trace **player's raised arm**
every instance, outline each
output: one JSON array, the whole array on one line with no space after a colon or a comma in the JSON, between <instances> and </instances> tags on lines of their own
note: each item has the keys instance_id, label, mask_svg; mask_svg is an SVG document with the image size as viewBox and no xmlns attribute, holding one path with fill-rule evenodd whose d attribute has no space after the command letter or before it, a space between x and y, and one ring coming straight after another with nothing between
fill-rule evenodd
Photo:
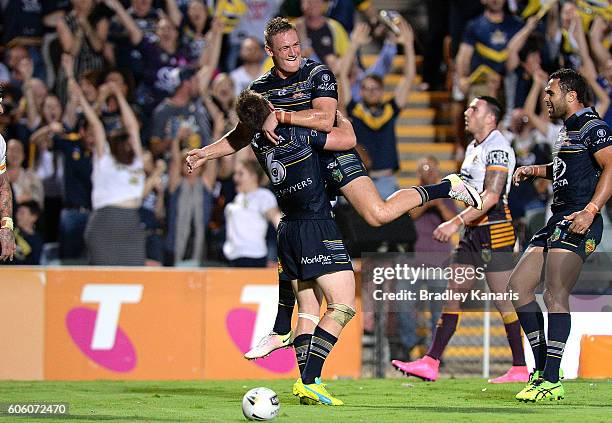
<instances>
[{"instance_id":1,"label":"player's raised arm","mask_svg":"<svg viewBox=\"0 0 612 423\"><path fill-rule=\"evenodd\" d=\"M186 160L190 170L192 170L204 165L208 160L215 159L230 155L235 153L248 145L254 133L239 121L236 126L217 141L207 146L189 151Z\"/></svg>"}]
</instances>

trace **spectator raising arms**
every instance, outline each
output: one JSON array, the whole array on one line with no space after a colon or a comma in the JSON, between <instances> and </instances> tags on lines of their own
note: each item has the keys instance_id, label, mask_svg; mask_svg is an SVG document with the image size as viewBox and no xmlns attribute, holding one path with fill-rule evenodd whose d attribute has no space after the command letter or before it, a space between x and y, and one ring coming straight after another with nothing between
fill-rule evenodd
<instances>
[{"instance_id":1,"label":"spectator raising arms","mask_svg":"<svg viewBox=\"0 0 612 423\"><path fill-rule=\"evenodd\" d=\"M75 80L69 80L70 89L76 91L81 106L89 124L93 129L95 142L92 181L92 201L93 211L89 220L85 235L90 264L95 265L109 265L142 266L145 262L145 238L138 211L141 205L144 187L143 155L137 121L120 89L116 84L112 84L113 94L117 98L126 130L112 135L107 139L102 123L83 95Z\"/></svg>"},{"instance_id":2,"label":"spectator raising arms","mask_svg":"<svg viewBox=\"0 0 612 423\"><path fill-rule=\"evenodd\" d=\"M216 161L209 162L207 166L194 172L189 172L185 158L187 152L181 153L180 145L190 137L192 130L186 126L182 126L171 144L171 158L169 170L168 193L168 232L166 240L167 257L166 261L174 264L199 265L204 260L206 251L206 231L212 212L212 194L217 174L217 166Z\"/></svg>"}]
</instances>

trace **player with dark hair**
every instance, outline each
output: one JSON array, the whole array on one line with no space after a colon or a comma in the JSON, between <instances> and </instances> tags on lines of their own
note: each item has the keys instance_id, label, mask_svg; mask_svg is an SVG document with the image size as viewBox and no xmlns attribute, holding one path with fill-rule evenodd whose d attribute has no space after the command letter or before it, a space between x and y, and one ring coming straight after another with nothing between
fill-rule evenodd
<instances>
[{"instance_id":1,"label":"player with dark hair","mask_svg":"<svg viewBox=\"0 0 612 423\"><path fill-rule=\"evenodd\" d=\"M4 261L7 259L13 260L13 256L16 248L13 227L12 213L13 203L12 192L9 180L6 171L6 142L0 133L0 261ZM0 85L0 114L3 113L2 99L3 95L2 87Z\"/></svg>"},{"instance_id":2,"label":"player with dark hair","mask_svg":"<svg viewBox=\"0 0 612 423\"><path fill-rule=\"evenodd\" d=\"M266 170L283 216L279 225L277 238L280 280L292 284L298 303L298 321L296 329L296 340L306 338L309 342L296 351L302 377L293 385L293 394L303 399L327 405L342 405L343 402L331 396L320 380L322 367L344 327L355 316L355 283L351 263L339 230L333 218L330 201L326 193L317 152L321 150L343 150L354 147L356 140L351 123L338 113L337 120L338 125L329 134L296 126L280 126L274 131L279 142L273 144L260 132L265 120L273 111L262 95L246 89L240 95L237 101L236 108L240 121L252 135L251 146L262 168ZM318 288L322 291L327 303L327 310L319 321L321 303L314 291Z\"/></svg>"},{"instance_id":3,"label":"player with dark hair","mask_svg":"<svg viewBox=\"0 0 612 423\"><path fill-rule=\"evenodd\" d=\"M265 28L266 52L272 57L275 67L251 84L250 89L263 95L274 107L274 113L269 114L263 124L263 133L273 143L279 141L274 129L280 124L305 127L328 133L334 125L338 96L335 76L326 66L301 57L300 42L294 26L286 18L273 18ZM480 197L475 189L462 181L457 175L450 175L439 184L412 189L399 190L386 200L381 199L355 149L338 152L322 152L319 156L325 180L330 191L340 191L370 225L380 226L396 219L424 202L438 198L454 198L479 208L481 202ZM279 288L279 305L273 331L244 355L248 360L263 357L277 349L290 346L292 342L291 321L295 299L291 287L281 281ZM239 123L236 127L217 142L203 148L190 151L187 161L192 166L202 166L207 160L231 154L246 146L250 138L244 125Z\"/></svg>"},{"instance_id":4,"label":"player with dark hair","mask_svg":"<svg viewBox=\"0 0 612 423\"><path fill-rule=\"evenodd\" d=\"M507 197L511 184L511 176L515 166L515 155L510 143L497 128L502 116L502 108L496 99L486 96L474 98L464 113L466 130L472 134L474 138L467 148L461 170L462 177L482 192L483 206L481 211L470 207L437 227L433 235L438 241L446 242L464 225L465 230L454 253L453 262L456 275L467 275L470 267L477 275L475 267L483 269L491 292L501 294L505 293L513 265L511 254L516 240L512 219L507 203ZM431 346L424 357L412 362L392 361L393 366L407 374L431 381L438 379L440 358L459 324L461 303L457 300L450 300L445 302L443 311L434 334ZM512 368L505 374L488 382L494 383L526 382L529 376L525 361L519 321L509 299L494 302L502 317L512 354ZM457 278L448 282L448 289L454 292L471 290L475 278L463 280Z\"/></svg>"},{"instance_id":5,"label":"player with dark hair","mask_svg":"<svg viewBox=\"0 0 612 423\"><path fill-rule=\"evenodd\" d=\"M564 123L553 149L554 162L544 165L523 166L517 169L513 178L515 184L533 177L545 178L553 181L552 216L544 227L534 235L510 278L510 288L519 294L519 299L514 302L522 327L530 343L535 360L535 368L526 387L516 395L517 400L535 402L546 400L560 400L566 395L560 380L560 363L571 328L569 297L580 273L584 261L594 252L602 237L603 223L600 211L612 194L612 131L591 107L585 107L587 99L587 83L580 74L570 69L562 69L550 75L544 98L550 119L563 119ZM543 313L535 298L535 290L540 281L542 269L544 274L545 286L544 301L548 310L548 342L545 337Z\"/></svg>"}]
</instances>

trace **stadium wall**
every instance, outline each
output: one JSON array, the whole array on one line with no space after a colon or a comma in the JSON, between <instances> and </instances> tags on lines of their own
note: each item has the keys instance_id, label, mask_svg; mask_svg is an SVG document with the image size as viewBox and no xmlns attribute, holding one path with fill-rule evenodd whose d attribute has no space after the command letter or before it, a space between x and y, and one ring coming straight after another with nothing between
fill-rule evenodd
<instances>
[{"instance_id":1,"label":"stadium wall","mask_svg":"<svg viewBox=\"0 0 612 423\"><path fill-rule=\"evenodd\" d=\"M167 380L293 378L297 373L293 349L280 350L265 359L250 362L242 358L243 353L256 341L270 330L276 312L277 292L277 272L272 269L201 269L189 271L170 269L98 268L29 268L3 267L0 280L0 380ZM361 344L362 324L360 312L347 327L325 367L324 378L360 377L361 372ZM358 298L358 312L362 308Z\"/></svg>"}]
</instances>

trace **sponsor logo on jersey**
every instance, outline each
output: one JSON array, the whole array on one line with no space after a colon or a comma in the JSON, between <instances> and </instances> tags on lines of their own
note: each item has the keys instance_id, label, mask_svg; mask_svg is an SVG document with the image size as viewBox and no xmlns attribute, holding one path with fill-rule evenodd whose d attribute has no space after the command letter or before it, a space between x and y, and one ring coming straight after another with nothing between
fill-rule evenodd
<instances>
[{"instance_id":1,"label":"sponsor logo on jersey","mask_svg":"<svg viewBox=\"0 0 612 423\"><path fill-rule=\"evenodd\" d=\"M278 190L278 194L281 196L289 195L301 190L311 185L312 185L313 182L311 178L307 178L306 180L303 180L295 184L283 189Z\"/></svg>"},{"instance_id":2,"label":"sponsor logo on jersey","mask_svg":"<svg viewBox=\"0 0 612 423\"><path fill-rule=\"evenodd\" d=\"M301 259L301 263L304 264L313 264L317 263L323 265L332 264L332 259L330 255L325 255L321 254L316 256L310 257L302 257Z\"/></svg>"},{"instance_id":3,"label":"sponsor logo on jersey","mask_svg":"<svg viewBox=\"0 0 612 423\"><path fill-rule=\"evenodd\" d=\"M550 241L551 243L556 241L559 240L559 239L561 235L561 229L558 227L556 227L553 233L549 239L549 243Z\"/></svg>"},{"instance_id":4,"label":"sponsor logo on jersey","mask_svg":"<svg viewBox=\"0 0 612 423\"><path fill-rule=\"evenodd\" d=\"M335 82L332 82L328 83L323 83L318 85L317 88L319 90L330 91L334 91L337 89L337 85Z\"/></svg>"},{"instance_id":5,"label":"sponsor logo on jersey","mask_svg":"<svg viewBox=\"0 0 612 423\"><path fill-rule=\"evenodd\" d=\"M595 251L596 245L595 239L591 238L590 238L586 240L585 245L585 252L588 256L589 255Z\"/></svg>"},{"instance_id":6,"label":"sponsor logo on jersey","mask_svg":"<svg viewBox=\"0 0 612 423\"><path fill-rule=\"evenodd\" d=\"M499 150L495 150L488 153L487 158L487 163L490 165L499 165L507 167L510 161L509 154L507 151Z\"/></svg>"},{"instance_id":7,"label":"sponsor logo on jersey","mask_svg":"<svg viewBox=\"0 0 612 423\"><path fill-rule=\"evenodd\" d=\"M343 176L340 170L338 169L334 169L332 172L332 179L333 177L334 181L339 182L343 179Z\"/></svg>"}]
</instances>

